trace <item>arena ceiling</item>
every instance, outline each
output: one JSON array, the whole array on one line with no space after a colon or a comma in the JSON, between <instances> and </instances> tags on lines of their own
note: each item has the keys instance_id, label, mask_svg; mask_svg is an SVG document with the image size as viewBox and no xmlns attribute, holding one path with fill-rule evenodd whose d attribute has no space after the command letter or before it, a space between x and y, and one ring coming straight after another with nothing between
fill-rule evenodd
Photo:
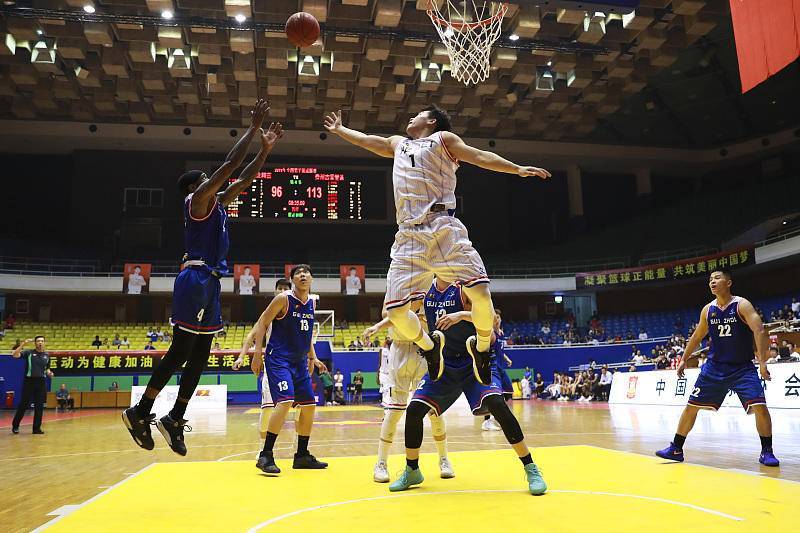
<instances>
[{"instance_id":1,"label":"arena ceiling","mask_svg":"<svg viewBox=\"0 0 800 533\"><path fill-rule=\"evenodd\" d=\"M373 131L398 131L422 105L435 101L455 114L454 131L472 137L584 141L689 147L707 147L765 134L800 123L800 110L792 94L800 84L797 63L749 94L741 96L727 0L643 0L632 17L588 15L584 11L535 6L534 2L512 4L503 23L503 37L492 55L493 70L488 80L468 89L448 75L448 58L426 14L427 0L3 0L0 6L0 118L138 124L176 124L237 127L247 123L250 109L259 96L266 95L272 103L271 116L294 129L321 130L324 111L345 109L350 126ZM323 24L323 35L316 45L297 51L280 30L288 15L301 10L314 14ZM554 90L543 90L549 72ZM167 9L175 14L169 21L160 16ZM96 7L93 15L83 11L86 4ZM235 22L235 15L244 15L244 22Z\"/></svg>"}]
</instances>

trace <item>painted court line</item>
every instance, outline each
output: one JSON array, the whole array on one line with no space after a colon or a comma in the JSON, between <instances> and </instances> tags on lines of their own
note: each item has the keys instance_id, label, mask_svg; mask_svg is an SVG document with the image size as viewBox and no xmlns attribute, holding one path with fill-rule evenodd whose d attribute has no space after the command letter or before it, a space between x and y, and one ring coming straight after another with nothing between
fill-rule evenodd
<instances>
[{"instance_id":1,"label":"painted court line","mask_svg":"<svg viewBox=\"0 0 800 533\"><path fill-rule=\"evenodd\" d=\"M399 498L454 494L499 493L519 493L524 491L517 489L494 489L488 490L477 489L471 490L440 491L425 493L413 493L362 498L337 502L310 507L283 514L265 521L249 529L247 533L253 533L287 518L313 511L369 501L376 501ZM631 498L669 504L692 509L735 521L742 521L745 519L718 511L683 502L654 497L630 494L589 491L561 490L549 490L548 494L557 493L592 495Z\"/></svg>"},{"instance_id":2,"label":"painted court line","mask_svg":"<svg viewBox=\"0 0 800 533\"><path fill-rule=\"evenodd\" d=\"M52 514L58 511L63 510L68 511L64 514L61 514L57 517L34 529L32 533L38 533L50 527L68 516L73 512L87 505L103 496L133 478L136 477L154 466L157 463L151 463L132 475L112 485L98 494L82 503L74 505L66 505L48 514Z\"/></svg>"}]
</instances>

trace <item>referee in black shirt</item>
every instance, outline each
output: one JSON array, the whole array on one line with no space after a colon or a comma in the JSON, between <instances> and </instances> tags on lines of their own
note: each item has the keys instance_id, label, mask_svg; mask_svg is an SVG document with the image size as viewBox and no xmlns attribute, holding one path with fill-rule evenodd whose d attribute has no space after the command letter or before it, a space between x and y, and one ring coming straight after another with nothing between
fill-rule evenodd
<instances>
[{"instance_id":1,"label":"referee in black shirt","mask_svg":"<svg viewBox=\"0 0 800 533\"><path fill-rule=\"evenodd\" d=\"M41 428L44 405L46 398L46 378L54 375L49 369L50 356L45 350L45 336L39 335L32 340L28 339L21 343L11 355L15 358L24 358L26 362L25 376L22 389L21 399L12 423L12 432L15 434L19 433L19 426L28 407L33 400L34 410L33 434L44 434ZM35 348L31 350L21 350L26 345L35 342Z\"/></svg>"}]
</instances>

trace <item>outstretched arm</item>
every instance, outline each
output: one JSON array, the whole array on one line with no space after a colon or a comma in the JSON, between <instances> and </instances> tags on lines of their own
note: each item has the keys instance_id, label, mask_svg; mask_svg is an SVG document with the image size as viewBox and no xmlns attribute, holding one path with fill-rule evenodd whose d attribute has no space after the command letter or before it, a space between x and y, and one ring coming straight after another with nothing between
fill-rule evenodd
<instances>
[{"instance_id":1,"label":"outstretched arm","mask_svg":"<svg viewBox=\"0 0 800 533\"><path fill-rule=\"evenodd\" d=\"M269 109L268 103L264 100L259 100L254 108L250 126L230 151L222 165L213 173L210 179L199 186L194 192L191 210L191 215L196 218L204 218L212 207L211 203L217 193L227 182L232 173L241 165L247 153L250 143L255 135L259 131Z\"/></svg>"},{"instance_id":2,"label":"outstretched arm","mask_svg":"<svg viewBox=\"0 0 800 533\"><path fill-rule=\"evenodd\" d=\"M324 123L325 127L330 133L335 134L350 143L368 150L382 157L393 158L395 148L398 142L402 140L401 136L384 137L365 134L359 131L345 127L342 123L342 113L340 109L339 111L330 113L325 117Z\"/></svg>"},{"instance_id":3,"label":"outstretched arm","mask_svg":"<svg viewBox=\"0 0 800 533\"><path fill-rule=\"evenodd\" d=\"M550 172L542 168L530 166L522 166L512 162L492 152L478 149L468 145L457 135L451 132L442 132L442 138L446 145L447 150L458 160L467 162L485 169L512 174L517 174L522 177L535 176L545 179L551 177Z\"/></svg>"},{"instance_id":4,"label":"outstretched arm","mask_svg":"<svg viewBox=\"0 0 800 533\"><path fill-rule=\"evenodd\" d=\"M250 186L253 180L278 141L283 136L283 132L281 123L271 123L267 131L260 130L261 148L256 156L244 169L237 180L229 185L226 190L222 193L219 199L222 204L226 206L235 199L239 194Z\"/></svg>"}]
</instances>

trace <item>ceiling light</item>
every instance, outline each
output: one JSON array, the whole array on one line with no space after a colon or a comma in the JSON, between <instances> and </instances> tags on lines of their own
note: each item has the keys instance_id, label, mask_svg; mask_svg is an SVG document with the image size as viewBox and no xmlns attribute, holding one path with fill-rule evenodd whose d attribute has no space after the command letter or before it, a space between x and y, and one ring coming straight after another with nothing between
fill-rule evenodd
<instances>
[{"instance_id":1,"label":"ceiling light","mask_svg":"<svg viewBox=\"0 0 800 533\"><path fill-rule=\"evenodd\" d=\"M43 35L44 32L40 29L37 29L36 31L37 35Z\"/></svg>"},{"instance_id":2,"label":"ceiling light","mask_svg":"<svg viewBox=\"0 0 800 533\"><path fill-rule=\"evenodd\" d=\"M787 220L783 220L782 223L782 225L788 225L788 221Z\"/></svg>"},{"instance_id":3,"label":"ceiling light","mask_svg":"<svg viewBox=\"0 0 800 533\"><path fill-rule=\"evenodd\" d=\"M239 13L234 17L237 23L244 23L246 20L246 16L243 14Z\"/></svg>"},{"instance_id":4,"label":"ceiling light","mask_svg":"<svg viewBox=\"0 0 800 533\"><path fill-rule=\"evenodd\" d=\"M563 296L559 295L556 295L554 298L554 302L557 304L559 304L563 302Z\"/></svg>"},{"instance_id":5,"label":"ceiling light","mask_svg":"<svg viewBox=\"0 0 800 533\"><path fill-rule=\"evenodd\" d=\"M520 39L519 35L515 34L511 34L509 37L509 39L512 41L516 41Z\"/></svg>"},{"instance_id":6,"label":"ceiling light","mask_svg":"<svg viewBox=\"0 0 800 533\"><path fill-rule=\"evenodd\" d=\"M547 66L550 67L552 66L552 61L548 60L550 61L547 61Z\"/></svg>"},{"instance_id":7,"label":"ceiling light","mask_svg":"<svg viewBox=\"0 0 800 533\"><path fill-rule=\"evenodd\" d=\"M91 4L87 4L83 6L83 9L86 13L91 14L95 13L95 7Z\"/></svg>"},{"instance_id":8,"label":"ceiling light","mask_svg":"<svg viewBox=\"0 0 800 533\"><path fill-rule=\"evenodd\" d=\"M161 17L165 19L169 20L173 18L174 14L171 10L163 10L161 13Z\"/></svg>"},{"instance_id":9,"label":"ceiling light","mask_svg":"<svg viewBox=\"0 0 800 533\"><path fill-rule=\"evenodd\" d=\"M554 85L555 79L552 72L548 69L537 69L537 72L535 88L536 90L545 91L554 91Z\"/></svg>"}]
</instances>

